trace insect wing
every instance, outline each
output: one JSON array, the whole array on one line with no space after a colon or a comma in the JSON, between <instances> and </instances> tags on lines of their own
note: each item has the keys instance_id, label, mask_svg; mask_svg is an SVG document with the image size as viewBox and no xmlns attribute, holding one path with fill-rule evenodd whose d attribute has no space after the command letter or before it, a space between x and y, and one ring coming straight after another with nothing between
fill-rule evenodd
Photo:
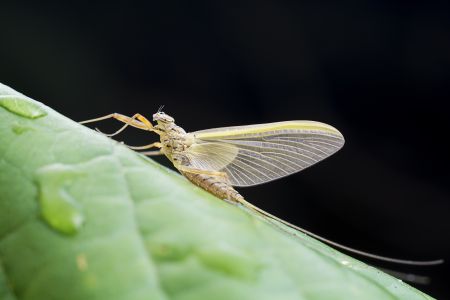
<instances>
[{"instance_id":1,"label":"insect wing","mask_svg":"<svg viewBox=\"0 0 450 300\"><path fill-rule=\"evenodd\" d=\"M195 144L186 151L187 160L190 166L199 169L225 172L228 176L231 184L235 186L250 186L265 183L300 171L324 159L339 150L344 145L344 139L340 132L331 126L319 122L309 121L289 121L275 123L221 128L199 131L191 133L194 137Z\"/></svg>"},{"instance_id":2,"label":"insect wing","mask_svg":"<svg viewBox=\"0 0 450 300\"><path fill-rule=\"evenodd\" d=\"M217 171L225 169L229 165L234 161L240 149L234 145L221 142L211 141L213 142L197 141L184 153L186 158L187 166L195 169L211 171Z\"/></svg>"}]
</instances>

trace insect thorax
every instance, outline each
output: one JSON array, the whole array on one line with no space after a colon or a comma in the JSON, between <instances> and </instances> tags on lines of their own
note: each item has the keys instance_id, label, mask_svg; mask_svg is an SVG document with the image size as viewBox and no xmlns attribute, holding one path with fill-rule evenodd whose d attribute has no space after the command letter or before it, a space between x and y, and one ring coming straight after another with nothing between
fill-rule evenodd
<instances>
[{"instance_id":1,"label":"insect thorax","mask_svg":"<svg viewBox=\"0 0 450 300\"><path fill-rule=\"evenodd\" d=\"M164 153L170 154L178 152L182 152L192 144L191 140L188 135L183 128L178 126L173 123L169 124L158 124L158 128L159 127L163 133L159 136L164 149Z\"/></svg>"}]
</instances>

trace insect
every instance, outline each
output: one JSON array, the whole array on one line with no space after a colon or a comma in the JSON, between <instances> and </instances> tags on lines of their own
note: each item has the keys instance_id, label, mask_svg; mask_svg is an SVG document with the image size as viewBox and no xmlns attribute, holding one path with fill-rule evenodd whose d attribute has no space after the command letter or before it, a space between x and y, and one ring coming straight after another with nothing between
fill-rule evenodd
<instances>
[{"instance_id":1,"label":"insect","mask_svg":"<svg viewBox=\"0 0 450 300\"><path fill-rule=\"evenodd\" d=\"M117 135L129 126L156 133L160 136L160 141L139 147L129 146L133 150L147 150L141 153L148 156L165 155L173 164L188 180L221 199L241 205L262 216L278 227L277 221L290 228L304 233L335 247L364 256L395 263L414 265L433 265L442 263L442 260L422 261L415 261L392 258L376 255L348 247L329 240L285 221L247 202L234 187L243 187L261 184L287 176L300 171L328 157L344 146L344 138L338 130L331 126L320 122L310 121L290 121L253 125L217 128L187 133L184 129L175 124L175 119L163 112L161 107L153 116L154 125L146 118L140 114L136 114L131 117L116 113L80 122L84 124L112 118L125 123L120 129L111 134L104 134L110 137ZM157 151L146 151L156 147Z\"/></svg>"}]
</instances>

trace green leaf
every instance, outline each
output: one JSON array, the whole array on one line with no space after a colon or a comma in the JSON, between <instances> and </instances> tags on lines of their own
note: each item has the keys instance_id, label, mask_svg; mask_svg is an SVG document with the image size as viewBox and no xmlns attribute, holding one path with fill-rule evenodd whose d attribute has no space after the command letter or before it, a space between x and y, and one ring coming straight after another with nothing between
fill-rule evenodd
<instances>
[{"instance_id":1,"label":"green leaf","mask_svg":"<svg viewBox=\"0 0 450 300\"><path fill-rule=\"evenodd\" d=\"M431 298L398 280L301 234L294 238L275 228L250 212L218 199L191 184L179 175L128 149L120 144L68 119L42 104L31 100L0 83L0 299L183 299L420 299Z\"/></svg>"}]
</instances>

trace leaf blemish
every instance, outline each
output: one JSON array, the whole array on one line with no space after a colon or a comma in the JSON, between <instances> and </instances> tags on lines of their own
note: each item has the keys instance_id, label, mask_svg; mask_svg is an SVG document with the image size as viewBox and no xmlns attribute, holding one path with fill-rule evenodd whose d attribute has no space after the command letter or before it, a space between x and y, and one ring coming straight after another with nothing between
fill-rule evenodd
<instances>
[{"instance_id":1,"label":"leaf blemish","mask_svg":"<svg viewBox=\"0 0 450 300\"><path fill-rule=\"evenodd\" d=\"M88 268L88 262L87 258L85 254L81 253L82 254L77 255L76 260L77 268L82 272L86 271Z\"/></svg>"}]
</instances>

